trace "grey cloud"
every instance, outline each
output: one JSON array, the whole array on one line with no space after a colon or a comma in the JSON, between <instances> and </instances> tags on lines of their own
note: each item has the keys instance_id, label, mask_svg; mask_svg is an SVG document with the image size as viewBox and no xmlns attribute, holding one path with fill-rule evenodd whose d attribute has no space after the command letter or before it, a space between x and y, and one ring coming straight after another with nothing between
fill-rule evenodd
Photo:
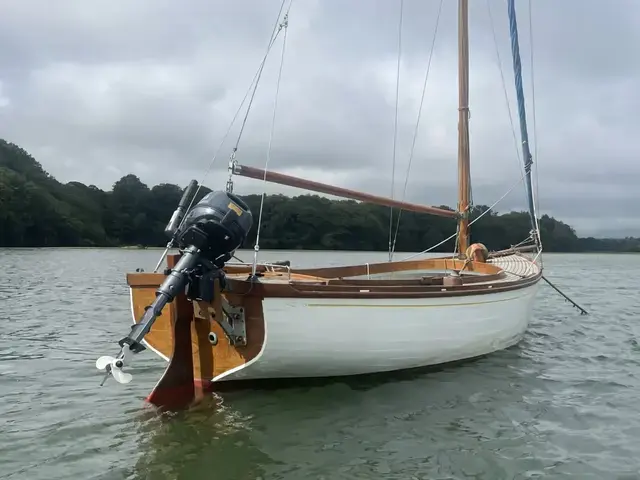
<instances>
[{"instance_id":1,"label":"grey cloud","mask_svg":"<svg viewBox=\"0 0 640 480\"><path fill-rule=\"evenodd\" d=\"M0 37L3 47L0 58L4 65L11 65L21 68L25 63L34 64L54 62L93 63L133 61L137 60L182 58L198 48L216 49L222 47L239 49L250 48L266 44L277 10L276 2L255 2L191 1L187 3L177 3L170 0L142 0L134 2L99 0L91 2L78 2L74 0L60 0L53 5L47 0L24 0L19 2L5 2L0 7Z\"/></svg>"},{"instance_id":2,"label":"grey cloud","mask_svg":"<svg viewBox=\"0 0 640 480\"><path fill-rule=\"evenodd\" d=\"M133 172L150 185L161 182L187 183L190 178L200 178L227 128L265 50L280 0L232 2L196 0L179 3L170 0L108 1L82 2L59 0L54 8L45 0L0 3L0 135L27 148L61 181L77 180L107 188L122 175ZM640 43L638 2L562 1L533 1L538 157L541 211L575 222L578 233L602 231L610 224L620 231L633 230L634 212L621 210L615 223L608 211L623 203L634 206L640 198L634 179L639 175L636 113L640 105L636 46ZM293 0L270 168L381 194L389 194L392 163L398 0ZM475 202L491 205L522 175L496 59L492 28L486 2L471 2L471 156ZM444 1L420 128L408 184L407 200L455 206L456 184L457 87L456 2ZM401 196L423 78L439 1L405 0L398 144L395 195ZM241 163L263 168L266 159L281 43L277 44L269 58L238 153ZM505 2L489 0L515 128L518 132ZM530 132L533 136L527 1L517 2ZM210 187L224 186L226 162L239 130L236 124L207 182ZM500 211L525 208L521 187L497 206ZM264 187L260 182L237 179L238 188L255 193ZM302 192L269 185L267 191Z\"/></svg>"}]
</instances>

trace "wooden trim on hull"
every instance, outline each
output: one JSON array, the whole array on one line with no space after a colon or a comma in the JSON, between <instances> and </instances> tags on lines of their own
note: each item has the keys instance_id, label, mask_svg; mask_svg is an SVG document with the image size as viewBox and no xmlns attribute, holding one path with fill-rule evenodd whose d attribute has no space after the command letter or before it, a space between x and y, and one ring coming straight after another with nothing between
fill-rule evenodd
<instances>
[{"instance_id":1,"label":"wooden trim on hull","mask_svg":"<svg viewBox=\"0 0 640 480\"><path fill-rule=\"evenodd\" d=\"M407 262L394 262L316 269L294 270L287 272L262 270L260 281L256 282L249 280L250 266L239 266L226 267L228 292L244 297L249 295L264 298L359 298L363 299L382 298L432 298L487 294L499 291L507 291L525 287L538 281L542 275L541 270L530 276L510 281L504 280L505 274L498 266L477 262L465 262L447 257ZM350 277L417 270L445 270L453 268L459 270L463 268L482 275L462 277L462 285L447 285L431 282L425 284L422 279L393 281L364 278L344 280L344 277ZM131 273L127 275L127 283L133 287L158 287L165 277L162 273ZM179 255L172 255L167 258L173 265L177 260Z\"/></svg>"},{"instance_id":2,"label":"wooden trim on hull","mask_svg":"<svg viewBox=\"0 0 640 480\"><path fill-rule=\"evenodd\" d=\"M144 343L160 355L169 359L169 363L162 376L146 400L161 409L166 410L184 409L200 402L211 389L211 382L213 378L243 366L257 357L263 348L265 337L265 327L261 299L256 297L239 298L231 294L223 294L224 298L232 304L244 307L247 336L252 341L246 346L233 346L226 340L224 331L215 319L217 311L222 318L221 295L216 295L218 301L213 304L189 301L183 292L163 310L144 339ZM152 303L157 289L164 279L164 275L160 275L159 281L152 284L136 285L134 281L130 286L133 321L137 322L142 316L146 307ZM211 344L210 333L215 334L219 340L215 347ZM168 263L171 267L175 265L176 258L169 258ZM215 289L219 292L217 281Z\"/></svg>"},{"instance_id":3,"label":"wooden trim on hull","mask_svg":"<svg viewBox=\"0 0 640 480\"><path fill-rule=\"evenodd\" d=\"M521 279L483 285L441 286L392 286L384 285L380 286L368 284L364 281L359 285L339 285L319 284L315 285L256 283L246 280L227 279L227 288L234 293L242 296L249 295L265 298L330 298L371 299L433 298L444 298L488 294L521 289L539 281L543 273L539 272L534 276Z\"/></svg>"},{"instance_id":4,"label":"wooden trim on hull","mask_svg":"<svg viewBox=\"0 0 640 480\"><path fill-rule=\"evenodd\" d=\"M204 398L204 377L210 374L207 367L211 360L212 355L207 355L204 349L198 348L201 341L201 333L197 326L192 324L193 314L193 306L184 296L180 295L175 299L173 308L171 308L168 329L170 335L158 336L158 339L167 341L166 345L155 343L154 348L170 358L169 364L160 380L146 399L150 403L162 409L176 409L188 407ZM138 303L134 300L134 310L137 310ZM196 340L195 348L191 343Z\"/></svg>"},{"instance_id":5,"label":"wooden trim on hull","mask_svg":"<svg viewBox=\"0 0 640 480\"><path fill-rule=\"evenodd\" d=\"M417 270L456 270L468 273L499 276L504 275L500 267L487 263L464 261L447 257L442 257L411 261L385 262L335 267L296 269L289 270L288 267L278 266L268 268L264 265L257 265L256 272L263 273L270 271L285 274L291 273L297 276L312 277L318 281L345 279L352 277L367 277L371 275L389 274ZM164 280L164 273L139 273L127 273L127 280L130 285L157 285ZM235 275L250 274L252 269L251 265L242 265L233 264L225 266L224 270L229 275ZM179 254L167 255L167 261L173 265L180 258ZM375 278L367 281L376 282ZM491 279L485 277L486 281ZM366 280L364 278L357 281Z\"/></svg>"}]
</instances>

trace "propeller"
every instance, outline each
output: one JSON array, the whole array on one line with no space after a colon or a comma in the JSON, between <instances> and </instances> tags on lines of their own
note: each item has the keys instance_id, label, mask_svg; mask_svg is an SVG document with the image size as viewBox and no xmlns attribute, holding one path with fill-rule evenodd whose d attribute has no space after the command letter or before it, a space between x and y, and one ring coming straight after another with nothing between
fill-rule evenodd
<instances>
[{"instance_id":1,"label":"propeller","mask_svg":"<svg viewBox=\"0 0 640 480\"><path fill-rule=\"evenodd\" d=\"M126 384L132 381L132 375L122 371L127 351L130 347L125 346L117 357L107 355L99 357L96 361L96 367L99 371L106 372L106 373L101 384L102 387L110 375L120 384Z\"/></svg>"}]
</instances>

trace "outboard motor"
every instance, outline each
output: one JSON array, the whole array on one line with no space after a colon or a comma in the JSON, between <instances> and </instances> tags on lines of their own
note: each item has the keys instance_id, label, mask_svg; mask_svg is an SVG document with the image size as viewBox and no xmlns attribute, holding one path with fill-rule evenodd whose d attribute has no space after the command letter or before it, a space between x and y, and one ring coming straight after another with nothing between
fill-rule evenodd
<instances>
[{"instance_id":1,"label":"outboard motor","mask_svg":"<svg viewBox=\"0 0 640 480\"><path fill-rule=\"evenodd\" d=\"M181 251L182 256L174 268L168 270L167 278L156 291L156 297L150 306L146 307L144 315L137 324L133 325L130 333L119 341L121 351L118 357L104 356L99 358L96 363L98 369L106 372L105 381L110 373L119 383L128 383L131 379L131 375L120 371L129 352L138 353L145 349L142 341L165 306L188 287L187 295L191 299L213 301L214 282L217 278L224 286L224 265L232 256L236 249L242 245L253 224L253 216L246 203L232 193L217 191L209 193L189 211L183 219L185 205L190 193L194 189L192 181L165 231L172 239L170 243Z\"/></svg>"}]
</instances>

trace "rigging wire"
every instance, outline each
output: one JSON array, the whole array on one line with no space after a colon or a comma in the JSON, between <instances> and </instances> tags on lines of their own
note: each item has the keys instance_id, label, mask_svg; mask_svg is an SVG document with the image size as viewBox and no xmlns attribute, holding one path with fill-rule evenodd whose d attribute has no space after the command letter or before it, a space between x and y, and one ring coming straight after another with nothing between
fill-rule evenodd
<instances>
[{"instance_id":1,"label":"rigging wire","mask_svg":"<svg viewBox=\"0 0 640 480\"><path fill-rule=\"evenodd\" d=\"M532 92L532 118L534 138L533 144L534 150L534 155L537 161L538 159L537 124L536 117L535 85L534 79L535 75L534 66L534 45L532 13L532 2L529 0L528 4L529 22L530 55L531 88ZM538 184L537 180L538 170L536 167L536 190L538 190Z\"/></svg>"},{"instance_id":2,"label":"rigging wire","mask_svg":"<svg viewBox=\"0 0 640 480\"><path fill-rule=\"evenodd\" d=\"M505 102L507 108L516 154L516 159L522 174L524 174L524 167L521 159L520 146L518 140L509 99L503 67L498 44L496 31L490 3L490 0L486 0L487 9L492 31L496 57L498 69L500 73Z\"/></svg>"},{"instance_id":3,"label":"rigging wire","mask_svg":"<svg viewBox=\"0 0 640 480\"><path fill-rule=\"evenodd\" d=\"M246 122L249 111L267 59L273 45L278 36L280 29L276 30L279 23L281 12L286 0L283 0L276 21L266 52L245 94L241 103L233 117L231 122L223 139L216 150L213 158L199 183L196 191L192 198L190 203L186 211L189 211L195 200L204 182L208 176L211 170L219 152L227 138L252 88L253 92L243 122L241 130L234 148L236 151ZM183 224L184 217L178 228Z\"/></svg>"},{"instance_id":4,"label":"rigging wire","mask_svg":"<svg viewBox=\"0 0 640 480\"><path fill-rule=\"evenodd\" d=\"M532 2L529 0L528 3L530 54L530 77L532 96L532 112L533 134L533 138L534 156L536 160L535 173L535 188L534 207L536 211L535 219L538 232L538 240L540 251L542 251L542 242L540 236L540 225L538 217L538 213L540 208L539 201L539 170L537 164L539 162L538 153L537 128L536 113L535 87L534 52L533 21L532 16ZM542 256L540 256L540 264L543 265Z\"/></svg>"},{"instance_id":5,"label":"rigging wire","mask_svg":"<svg viewBox=\"0 0 640 480\"><path fill-rule=\"evenodd\" d=\"M196 190L186 210L188 212L191 208L204 182L208 176L217 158L219 153L227 139L249 95L253 86L257 87L263 69L271 49L280 31L276 30L279 24L280 16L286 0L283 0L271 35L267 50L243 98L234 115L224 136L216 149L212 158L203 176L199 182ZM153 272L157 272L168 253L172 242L170 241L166 247ZM186 218L186 214L179 224L177 230L181 227ZM234 151L236 150L240 139L239 135Z\"/></svg>"},{"instance_id":6,"label":"rigging wire","mask_svg":"<svg viewBox=\"0 0 640 480\"><path fill-rule=\"evenodd\" d=\"M252 277L256 272L258 252L259 252L259 242L264 206L266 179L269 162L271 157L272 145L274 134L277 109L280 88L284 63L287 37L289 12L294 1L291 0L283 21L280 25L279 30L284 29L284 36L282 46L279 70L277 79L272 118L270 134L264 170L263 184L256 235L256 241L254 247L254 257L252 267Z\"/></svg>"},{"instance_id":7,"label":"rigging wire","mask_svg":"<svg viewBox=\"0 0 640 480\"><path fill-rule=\"evenodd\" d=\"M396 160L397 143L398 123L399 99L400 71L402 48L402 32L403 20L404 0L400 0L400 11L398 29L398 50L396 74L396 85L395 108L393 147L392 173L391 180L391 193L390 198L394 199ZM393 207L390 207L389 228L389 239L388 243L389 247L389 261L391 261L393 256L392 247L393 215Z\"/></svg>"},{"instance_id":8,"label":"rigging wire","mask_svg":"<svg viewBox=\"0 0 640 480\"><path fill-rule=\"evenodd\" d=\"M539 244L538 237L538 226L536 218L536 212L531 172L533 162L533 158L530 147L527 126L526 103L523 88L522 66L519 43L517 19L515 0L507 0L509 26L509 31L511 42L511 53L513 68L514 79L518 110L521 146L523 155L522 158L527 175L526 178L527 206L531 223L531 232L536 235L536 244Z\"/></svg>"},{"instance_id":9,"label":"rigging wire","mask_svg":"<svg viewBox=\"0 0 640 480\"><path fill-rule=\"evenodd\" d=\"M520 183L524 181L526 174L525 174L516 182L510 187L508 191L504 194L496 201L486 210L475 219L469 223L469 227L474 224L489 212L513 191ZM423 251L409 256L402 259L401 261L405 261L419 256L429 252L442 245L448 241L455 238L458 234L458 230L456 232L444 240L433 246Z\"/></svg>"},{"instance_id":10,"label":"rigging wire","mask_svg":"<svg viewBox=\"0 0 640 480\"><path fill-rule=\"evenodd\" d=\"M512 185L508 191L479 216L469 223L469 227L478 221L488 213L514 190L526 178L526 172L521 161L519 148L513 117L511 110L502 66L494 23L490 5L487 0L487 6L491 24L498 66L499 68L504 95L514 140L514 144L516 151L516 155L522 175L520 179ZM409 256L402 259L402 261L411 259L429 252L455 238L457 244L458 238L458 228L455 233L433 246L421 252ZM531 64L533 64L533 40L532 27L531 4L531 0L529 0L530 41L531 43ZM534 111L535 113L535 100L532 99ZM537 140L534 147L537 148ZM532 66L532 78L533 76L533 65ZM530 237L524 241L529 241Z\"/></svg>"},{"instance_id":11,"label":"rigging wire","mask_svg":"<svg viewBox=\"0 0 640 480\"><path fill-rule=\"evenodd\" d=\"M280 19L286 0L282 0L278 15L274 24L269 45L265 54L264 59L258 70L257 77L248 107L244 117L234 149L235 152L239 145L240 140L245 128L246 124L257 89L259 81L261 77L268 54L281 30L281 28L278 28L280 24Z\"/></svg>"},{"instance_id":12,"label":"rigging wire","mask_svg":"<svg viewBox=\"0 0 640 480\"><path fill-rule=\"evenodd\" d=\"M420 104L418 110L417 119L411 146L401 201L405 199L410 171L414 154L424 101L434 50L443 4L443 0L440 0L440 2L436 18L436 22L429 55L427 65L422 91ZM401 217L403 210L399 209L395 232L391 249L391 254L390 259L391 261L395 251L397 238L399 230Z\"/></svg>"},{"instance_id":13,"label":"rigging wire","mask_svg":"<svg viewBox=\"0 0 640 480\"><path fill-rule=\"evenodd\" d=\"M533 26L532 17L532 1L528 0L529 39L530 41L530 72L532 96L532 113L534 140L533 139L534 156L537 160L538 151L537 132L536 109L534 73ZM488 12L491 22L493 36L497 59L499 65L502 83L510 119L516 152L521 171L524 169L520 156L520 151L507 93L499 50L491 8L489 0L486 1ZM534 202L537 203L537 199L539 192L539 186L538 169L536 168L535 172L536 178L535 197ZM536 214L535 219L538 231L539 231L539 222ZM539 205L536 205L536 210L539 210Z\"/></svg>"},{"instance_id":14,"label":"rigging wire","mask_svg":"<svg viewBox=\"0 0 640 480\"><path fill-rule=\"evenodd\" d=\"M489 0L486 3L491 26L497 63L500 74L503 91L510 122L516 155L520 170L524 175L525 169L521 157L518 139L513 119L512 111L510 106L502 62L499 50L495 25ZM531 6L531 0L529 0L529 28L531 48L530 64L532 74L531 81L533 90L533 42L532 29ZM534 147L536 153L537 151L536 125L535 118L535 95L532 93L532 101L534 128ZM540 231L537 215L534 214L537 231ZM537 168L536 171L536 189L538 188L537 179Z\"/></svg>"},{"instance_id":15,"label":"rigging wire","mask_svg":"<svg viewBox=\"0 0 640 480\"><path fill-rule=\"evenodd\" d=\"M234 169L236 165L236 155L246 124L260 80L268 55L281 30L278 26L280 25L280 19L286 0L282 0L282 2L272 30L271 37L268 47L254 79L255 83L253 90L236 142L229 159L228 166L228 178L226 186L226 192L233 192L233 179Z\"/></svg>"}]
</instances>

